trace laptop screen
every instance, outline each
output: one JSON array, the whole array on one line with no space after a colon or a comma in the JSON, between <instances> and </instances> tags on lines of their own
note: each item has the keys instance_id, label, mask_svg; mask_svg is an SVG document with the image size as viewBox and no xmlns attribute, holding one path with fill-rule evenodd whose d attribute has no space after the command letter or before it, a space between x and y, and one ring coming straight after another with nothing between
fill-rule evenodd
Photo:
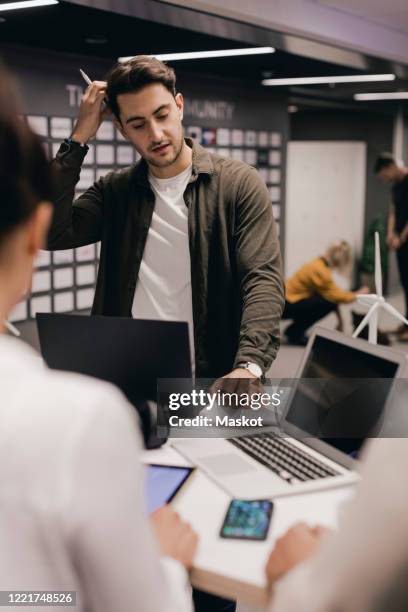
<instances>
[{"instance_id":1,"label":"laptop screen","mask_svg":"<svg viewBox=\"0 0 408 612\"><path fill-rule=\"evenodd\" d=\"M306 361L297 387L286 416L286 421L304 432L325 442L350 456L355 457L366 438L375 434L376 427L380 424L386 401L399 366L398 362L349 346L342 344L330 339L316 335Z\"/></svg>"}]
</instances>

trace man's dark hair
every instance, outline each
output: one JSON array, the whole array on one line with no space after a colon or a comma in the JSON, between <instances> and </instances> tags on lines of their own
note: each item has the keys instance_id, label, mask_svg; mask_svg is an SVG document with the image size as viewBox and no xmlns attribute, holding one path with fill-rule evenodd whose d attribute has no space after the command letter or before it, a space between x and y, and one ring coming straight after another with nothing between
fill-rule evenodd
<instances>
[{"instance_id":1,"label":"man's dark hair","mask_svg":"<svg viewBox=\"0 0 408 612\"><path fill-rule=\"evenodd\" d=\"M0 66L0 246L4 236L28 220L41 201L50 201L52 197L52 184L50 168L41 141L30 129L23 118L19 114L20 104L15 83L11 76L4 68Z\"/></svg>"},{"instance_id":2,"label":"man's dark hair","mask_svg":"<svg viewBox=\"0 0 408 612\"><path fill-rule=\"evenodd\" d=\"M176 92L176 78L174 70L159 60L149 56L139 55L123 63L116 64L107 75L107 96L109 107L118 120L120 113L117 98L121 94L137 92L145 86L154 83L161 83L175 98Z\"/></svg>"},{"instance_id":3,"label":"man's dark hair","mask_svg":"<svg viewBox=\"0 0 408 612\"><path fill-rule=\"evenodd\" d=\"M380 154L377 159L374 166L374 173L377 174L383 169L388 167L396 163L395 159L391 153L389 153L385 152L385 153Z\"/></svg>"}]
</instances>

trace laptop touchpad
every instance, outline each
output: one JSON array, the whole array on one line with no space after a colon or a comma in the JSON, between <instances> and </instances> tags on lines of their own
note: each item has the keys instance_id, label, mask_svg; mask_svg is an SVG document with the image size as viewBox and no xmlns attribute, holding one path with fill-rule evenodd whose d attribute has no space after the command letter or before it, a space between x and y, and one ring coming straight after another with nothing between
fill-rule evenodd
<instances>
[{"instance_id":1,"label":"laptop touchpad","mask_svg":"<svg viewBox=\"0 0 408 612\"><path fill-rule=\"evenodd\" d=\"M197 458L197 462L205 468L210 470L220 476L225 475L231 475L240 474L255 470L257 466L253 466L242 458L236 454L224 454L226 453L217 455Z\"/></svg>"}]
</instances>

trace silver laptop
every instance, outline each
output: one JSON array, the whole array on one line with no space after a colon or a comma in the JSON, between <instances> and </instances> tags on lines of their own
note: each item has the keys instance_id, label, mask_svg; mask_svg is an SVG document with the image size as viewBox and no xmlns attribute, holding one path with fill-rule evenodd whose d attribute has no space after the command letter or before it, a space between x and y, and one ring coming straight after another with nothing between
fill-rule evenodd
<instances>
[{"instance_id":1,"label":"silver laptop","mask_svg":"<svg viewBox=\"0 0 408 612\"><path fill-rule=\"evenodd\" d=\"M180 453L206 473L232 496L239 498L265 498L288 495L346 485L357 480L358 453L366 438L375 436L382 424L395 379L406 373L407 355L382 346L372 345L364 340L351 338L341 333L316 327L309 340L296 376L295 386L290 394L279 430L267 428L256 434L226 439L191 439L173 440L172 444Z\"/></svg>"}]
</instances>

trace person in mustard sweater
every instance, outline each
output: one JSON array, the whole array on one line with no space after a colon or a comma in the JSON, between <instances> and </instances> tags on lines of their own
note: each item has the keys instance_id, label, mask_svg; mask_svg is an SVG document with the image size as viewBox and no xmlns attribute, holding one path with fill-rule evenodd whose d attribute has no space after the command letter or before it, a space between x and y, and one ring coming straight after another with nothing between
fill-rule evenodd
<instances>
[{"instance_id":1,"label":"person in mustard sweater","mask_svg":"<svg viewBox=\"0 0 408 612\"><path fill-rule=\"evenodd\" d=\"M359 294L369 293L368 287L362 287L355 292L342 290L333 280L332 270L345 271L351 262L351 247L345 240L330 245L324 255L316 258L305 264L292 276L286 281L286 301L282 319L293 319L292 323L285 331L285 336L290 344L303 345L307 343L305 332L313 324L330 313L337 310L338 304L354 302Z\"/></svg>"}]
</instances>

